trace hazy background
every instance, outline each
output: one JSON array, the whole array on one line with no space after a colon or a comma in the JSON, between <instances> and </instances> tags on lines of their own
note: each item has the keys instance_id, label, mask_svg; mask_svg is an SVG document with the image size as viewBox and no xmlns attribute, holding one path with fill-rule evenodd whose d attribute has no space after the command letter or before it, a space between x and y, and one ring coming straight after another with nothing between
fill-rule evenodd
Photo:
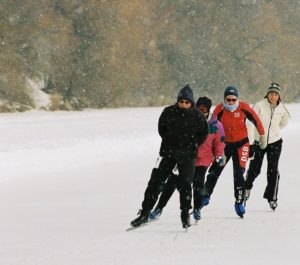
<instances>
[{"instance_id":1,"label":"hazy background","mask_svg":"<svg viewBox=\"0 0 300 265\"><path fill-rule=\"evenodd\" d=\"M48 0L0 0L0 112L21 111L33 108L39 108L53 110L76 110L86 108L99 108L143 106L158 106L173 103L179 89L189 82L194 89L195 96L208 95L212 98L215 104L222 99L224 88L228 85L235 85L241 92L242 99L253 102L263 97L270 82L279 82L283 88L283 98L285 102L300 102L300 90L298 86L300 82L300 1L294 0L229 0L225 1L217 0L198 1L193 0Z\"/></svg>"}]
</instances>

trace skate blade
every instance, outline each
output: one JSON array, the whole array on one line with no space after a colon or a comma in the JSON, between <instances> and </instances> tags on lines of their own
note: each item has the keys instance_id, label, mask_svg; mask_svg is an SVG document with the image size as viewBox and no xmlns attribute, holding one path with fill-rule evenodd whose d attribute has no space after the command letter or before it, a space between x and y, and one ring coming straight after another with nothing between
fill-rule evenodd
<instances>
[{"instance_id":1,"label":"skate blade","mask_svg":"<svg viewBox=\"0 0 300 265\"><path fill-rule=\"evenodd\" d=\"M139 226L135 227L132 226L126 229L125 231L130 231L141 228L147 225L149 223L146 223Z\"/></svg>"}]
</instances>

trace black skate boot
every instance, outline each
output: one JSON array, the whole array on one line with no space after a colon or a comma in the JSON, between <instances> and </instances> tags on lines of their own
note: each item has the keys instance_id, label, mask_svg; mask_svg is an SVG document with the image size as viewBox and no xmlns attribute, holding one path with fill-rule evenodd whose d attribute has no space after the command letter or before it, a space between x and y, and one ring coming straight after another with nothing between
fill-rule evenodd
<instances>
[{"instance_id":1,"label":"black skate boot","mask_svg":"<svg viewBox=\"0 0 300 265\"><path fill-rule=\"evenodd\" d=\"M274 211L276 210L274 209L276 209L278 205L277 206L277 201L269 201L270 208Z\"/></svg>"},{"instance_id":2,"label":"black skate boot","mask_svg":"<svg viewBox=\"0 0 300 265\"><path fill-rule=\"evenodd\" d=\"M141 209L138 213L139 217L138 217L132 221L130 222L132 223L130 223L132 227L138 227L147 223L149 218L149 212L146 212L142 210Z\"/></svg>"},{"instance_id":3,"label":"black skate boot","mask_svg":"<svg viewBox=\"0 0 300 265\"><path fill-rule=\"evenodd\" d=\"M181 219L183 228L186 229L191 226L190 219L190 217L189 212L183 211L181 213Z\"/></svg>"}]
</instances>

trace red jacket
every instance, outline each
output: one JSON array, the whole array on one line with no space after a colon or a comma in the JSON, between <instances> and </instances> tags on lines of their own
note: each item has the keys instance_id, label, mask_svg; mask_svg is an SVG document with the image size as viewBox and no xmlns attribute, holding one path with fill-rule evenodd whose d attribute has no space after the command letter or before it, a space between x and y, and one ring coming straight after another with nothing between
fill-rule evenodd
<instances>
[{"instance_id":1,"label":"red jacket","mask_svg":"<svg viewBox=\"0 0 300 265\"><path fill-rule=\"evenodd\" d=\"M224 140L224 130L222 125L215 117L210 114L209 121L208 120L209 128L209 132L208 136L204 142L198 148L198 155L196 161L195 166L204 166L208 167L212 162L215 158L220 157L224 155L224 149L225 145Z\"/></svg>"},{"instance_id":2,"label":"red jacket","mask_svg":"<svg viewBox=\"0 0 300 265\"><path fill-rule=\"evenodd\" d=\"M237 142L249 136L248 135L246 124L246 119L252 122L255 126L260 135L264 135L264 129L262 123L260 119L254 110L245 102L239 101L239 105L237 109L231 112L223 108L223 103L219 103L214 110L213 114L222 124L224 128L225 132L225 142L231 143L233 142Z\"/></svg>"}]
</instances>

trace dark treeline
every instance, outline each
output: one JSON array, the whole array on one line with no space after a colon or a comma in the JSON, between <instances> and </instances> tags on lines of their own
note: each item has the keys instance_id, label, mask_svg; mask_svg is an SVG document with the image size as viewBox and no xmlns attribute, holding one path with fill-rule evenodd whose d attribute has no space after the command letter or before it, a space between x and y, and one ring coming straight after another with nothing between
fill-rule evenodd
<instances>
[{"instance_id":1,"label":"dark treeline","mask_svg":"<svg viewBox=\"0 0 300 265\"><path fill-rule=\"evenodd\" d=\"M209 95L215 103L221 99L224 88L228 85L234 85L240 89L242 98L251 102L261 98L270 82L279 82L283 88L283 97L286 102L300 101L300 90L297 86L300 82L300 2L292 0L246 0L236 1L208 0L204 1L186 0L36 0L0 0L0 93L1 111L27 110L36 106L28 87L27 79L36 80L43 84L42 90L51 96L52 110L133 106L151 106L164 105L173 102L179 89L186 83L190 83L195 92L195 96Z\"/></svg>"}]
</instances>

